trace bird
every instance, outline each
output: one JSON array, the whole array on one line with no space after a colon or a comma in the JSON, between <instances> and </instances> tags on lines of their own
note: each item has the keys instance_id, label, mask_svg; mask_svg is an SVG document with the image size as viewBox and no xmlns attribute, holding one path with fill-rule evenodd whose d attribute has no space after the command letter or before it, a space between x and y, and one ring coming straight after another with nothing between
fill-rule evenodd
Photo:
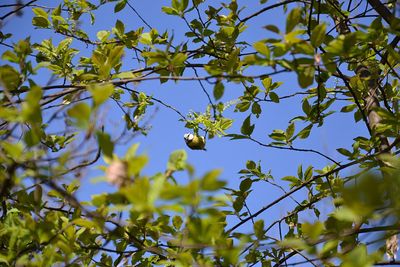
<instances>
[{"instance_id":1,"label":"bird","mask_svg":"<svg viewBox=\"0 0 400 267\"><path fill-rule=\"evenodd\" d=\"M195 134L188 133L184 134L184 139L186 144L190 149L197 150L206 150L205 147L206 142L204 136L200 136L196 134Z\"/></svg>"}]
</instances>

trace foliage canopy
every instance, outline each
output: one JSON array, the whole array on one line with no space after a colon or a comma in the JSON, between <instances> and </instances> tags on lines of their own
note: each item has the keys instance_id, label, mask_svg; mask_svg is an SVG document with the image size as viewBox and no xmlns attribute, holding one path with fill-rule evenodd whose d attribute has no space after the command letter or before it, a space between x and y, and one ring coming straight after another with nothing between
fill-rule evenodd
<instances>
[{"instance_id":1,"label":"foliage canopy","mask_svg":"<svg viewBox=\"0 0 400 267\"><path fill-rule=\"evenodd\" d=\"M0 223L0 264L6 266L154 266L288 266L295 264L322 266L367 266L388 264L396 257L400 210L400 170L399 53L400 27L399 6L396 1L361 0L347 1L331 0L241 1L171 0L159 12L174 17L185 25L184 36L172 30L161 31L145 22L146 12L140 14L130 0L81 0L47 1L32 0L0 5L1 15L0 43L4 49L0 69L0 180L1 212ZM155 105L174 112L183 125L196 135L203 135L216 142L226 137L233 145L239 142L254 142L261 149L280 149L292 153L314 154L329 162L326 166L299 166L295 176L275 177L258 162L249 159L239 171L240 186L235 189L221 179L219 170L211 170L201 177L196 176L184 149L172 152L165 170L155 170L149 175L142 173L150 158L137 152L138 145L134 144L122 155L117 148L135 137L148 134ZM351 147L337 147L337 156L327 155L313 148L302 148L301 143L313 138L312 132L340 113L352 116L355 127L364 127L360 135L351 137ZM151 80L159 81L160 87L172 83L197 82L208 102L201 111L187 113L136 86ZM262 115L270 105L281 105L285 99L293 99L295 114L284 129L275 129L260 140L256 134ZM95 165L108 182L116 186L115 191L92 196L90 201L82 201L77 195L82 177ZM52 37L33 42L30 37L19 39L7 31L7 24L32 12L33 35L51 33ZM246 203L260 183L283 191L277 199L262 199L262 208L255 209ZM103 123L101 115L111 106L123 116L122 135ZM266 21L272 12L282 14L282 20L257 26L257 40L249 42L244 38L256 19ZM277 220L271 221L266 214L289 199L297 204ZM114 27L93 32L99 15L105 12L113 22ZM118 15L127 11L142 19L143 25L135 28ZM237 98L224 102L228 86L240 87L241 93ZM295 89L285 89L285 79L297 79ZM306 211L313 211L306 222L298 218ZM179 182L175 175L188 176L188 183ZM321 215L323 205L328 205L328 213Z\"/></svg>"}]
</instances>

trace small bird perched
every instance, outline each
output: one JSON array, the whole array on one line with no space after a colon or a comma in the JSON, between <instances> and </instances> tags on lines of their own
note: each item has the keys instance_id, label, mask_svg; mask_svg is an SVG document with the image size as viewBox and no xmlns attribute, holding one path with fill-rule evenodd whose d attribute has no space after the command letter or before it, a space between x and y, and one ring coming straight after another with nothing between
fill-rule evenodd
<instances>
[{"instance_id":1,"label":"small bird perched","mask_svg":"<svg viewBox=\"0 0 400 267\"><path fill-rule=\"evenodd\" d=\"M205 147L206 142L205 141L205 137L203 136L195 135L190 133L186 133L184 136L184 138L186 145L190 148L194 150L206 150Z\"/></svg>"}]
</instances>

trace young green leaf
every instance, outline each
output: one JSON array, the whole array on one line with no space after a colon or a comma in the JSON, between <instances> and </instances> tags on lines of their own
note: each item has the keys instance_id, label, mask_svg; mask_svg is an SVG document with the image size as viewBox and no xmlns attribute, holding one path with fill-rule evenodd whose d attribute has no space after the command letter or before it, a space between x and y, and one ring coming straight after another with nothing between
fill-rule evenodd
<instances>
[{"instance_id":1,"label":"young green leaf","mask_svg":"<svg viewBox=\"0 0 400 267\"><path fill-rule=\"evenodd\" d=\"M274 92L269 92L269 96L272 102L273 101L275 103L279 103L280 101L279 96Z\"/></svg>"},{"instance_id":2,"label":"young green leaf","mask_svg":"<svg viewBox=\"0 0 400 267\"><path fill-rule=\"evenodd\" d=\"M73 119L77 127L85 129L89 126L89 122L91 113L91 109L88 104L87 104L83 102L77 104L71 108L67 110L67 114Z\"/></svg>"},{"instance_id":3,"label":"young green leaf","mask_svg":"<svg viewBox=\"0 0 400 267\"><path fill-rule=\"evenodd\" d=\"M264 237L264 222L263 220L259 220L255 222L253 227L255 235L257 238L258 239L263 239Z\"/></svg>"},{"instance_id":4,"label":"young green leaf","mask_svg":"<svg viewBox=\"0 0 400 267\"><path fill-rule=\"evenodd\" d=\"M301 9L299 8L295 8L293 9L292 9L287 17L286 24L286 33L287 33L291 32L300 21L301 17Z\"/></svg>"},{"instance_id":5,"label":"young green leaf","mask_svg":"<svg viewBox=\"0 0 400 267\"><path fill-rule=\"evenodd\" d=\"M90 85L88 88L88 89L91 93L93 98L93 106L96 107L100 106L102 104L113 94L114 90L114 86L110 83L108 84L100 84Z\"/></svg>"},{"instance_id":6,"label":"young green leaf","mask_svg":"<svg viewBox=\"0 0 400 267\"><path fill-rule=\"evenodd\" d=\"M253 46L256 51L263 55L268 59L270 58L270 50L267 45L263 42L256 42Z\"/></svg>"},{"instance_id":7,"label":"young green leaf","mask_svg":"<svg viewBox=\"0 0 400 267\"><path fill-rule=\"evenodd\" d=\"M326 32L326 25L327 24L323 23L318 25L312 30L310 41L311 39L311 44L316 48L318 48L323 42L325 38Z\"/></svg>"},{"instance_id":8,"label":"young green leaf","mask_svg":"<svg viewBox=\"0 0 400 267\"><path fill-rule=\"evenodd\" d=\"M241 127L241 133L244 135L250 136L252 133L254 129L255 125L251 125L251 115L249 115L243 122L242 126Z\"/></svg>"},{"instance_id":9,"label":"young green leaf","mask_svg":"<svg viewBox=\"0 0 400 267\"><path fill-rule=\"evenodd\" d=\"M224 86L222 82L217 82L214 87L213 93L215 100L220 100L224 93Z\"/></svg>"},{"instance_id":10,"label":"young green leaf","mask_svg":"<svg viewBox=\"0 0 400 267\"><path fill-rule=\"evenodd\" d=\"M113 143L109 134L99 131L95 134L97 135L98 143L104 155L109 158L112 158L112 156L114 148L114 143Z\"/></svg>"},{"instance_id":11,"label":"young green leaf","mask_svg":"<svg viewBox=\"0 0 400 267\"><path fill-rule=\"evenodd\" d=\"M291 139L293 135L295 130L295 126L294 123L292 123L287 127L286 132L286 136L287 140L290 140Z\"/></svg>"}]
</instances>

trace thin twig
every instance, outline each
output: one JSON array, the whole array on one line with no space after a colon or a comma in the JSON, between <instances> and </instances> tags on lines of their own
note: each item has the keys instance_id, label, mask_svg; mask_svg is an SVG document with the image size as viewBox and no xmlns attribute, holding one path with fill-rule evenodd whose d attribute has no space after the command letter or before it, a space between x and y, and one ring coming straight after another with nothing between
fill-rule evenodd
<instances>
[{"instance_id":1,"label":"thin twig","mask_svg":"<svg viewBox=\"0 0 400 267\"><path fill-rule=\"evenodd\" d=\"M4 15L5 16L0 17L0 20L3 20L9 16L20 11L22 9L39 0L33 0L29 1L29 2L25 4L20 6L20 7L13 10Z\"/></svg>"}]
</instances>

